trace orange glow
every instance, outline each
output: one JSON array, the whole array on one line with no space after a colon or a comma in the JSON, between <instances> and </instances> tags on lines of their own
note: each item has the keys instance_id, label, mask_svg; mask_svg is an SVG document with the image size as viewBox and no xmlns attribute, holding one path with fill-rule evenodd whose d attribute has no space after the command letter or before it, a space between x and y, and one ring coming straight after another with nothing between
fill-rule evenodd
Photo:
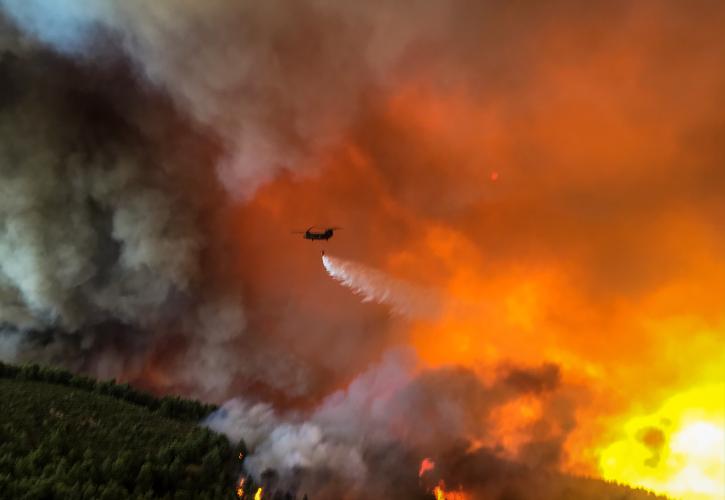
<instances>
[{"instance_id":1,"label":"orange glow","mask_svg":"<svg viewBox=\"0 0 725 500\"><path fill-rule=\"evenodd\" d=\"M240 479L236 489L236 493L238 497L242 498L245 494L244 490L245 478L240 478Z\"/></svg>"},{"instance_id":2,"label":"orange glow","mask_svg":"<svg viewBox=\"0 0 725 500\"><path fill-rule=\"evenodd\" d=\"M362 261L402 280L441 292L442 312L438 318L395 323L368 346L372 354L358 363L364 368L389 345L411 342L426 368L461 364L492 381L500 364L533 366L547 361L559 365L573 414L570 426L553 422L541 432L564 440L560 469L645 487L681 498L717 498L725 457L703 443L721 440L725 410L725 396L713 389L725 379L722 340L725 336L725 256L722 111L724 72L718 63L725 48L718 22L657 3L628 9L614 30L579 31L559 20L527 27L525 47L502 51L508 55L471 80L452 72L444 81L432 80L428 63L412 69L364 107L360 117L315 165L318 176L279 179L264 187L239 217L238 233L282 227L305 227L305 221L330 221L353 230L330 242L331 252ZM290 251L287 238L271 242L244 241L245 257L270 256L248 272L256 282L298 287L303 301L320 273L316 248ZM505 454L515 458L537 423L559 408L544 396L523 396L506 402L492 412L493 427L471 435L471 446L501 446ZM309 307L322 316L350 304L338 304L310 299ZM288 336L289 348L309 354L301 340ZM649 460L658 442L661 437L660 460ZM689 52L673 41L680 37L693 47ZM311 262L296 281L286 278ZM322 352L335 336L316 346ZM339 292L331 282L328 298ZM706 406L707 415L690 415ZM641 437L651 427L662 431Z\"/></svg>"},{"instance_id":3,"label":"orange glow","mask_svg":"<svg viewBox=\"0 0 725 500\"><path fill-rule=\"evenodd\" d=\"M435 496L436 500L470 500L470 496L461 491L449 491L445 490L445 486L442 482L433 488L433 493Z\"/></svg>"},{"instance_id":4,"label":"orange glow","mask_svg":"<svg viewBox=\"0 0 725 500\"><path fill-rule=\"evenodd\" d=\"M494 429L492 442L484 444L491 446L501 446L508 456L515 457L519 448L527 439L527 432L528 426L534 423L542 414L541 402L535 398L529 397L522 397L514 400L497 408L492 416L492 420L494 424ZM479 443L480 446L485 443Z\"/></svg>"}]
</instances>

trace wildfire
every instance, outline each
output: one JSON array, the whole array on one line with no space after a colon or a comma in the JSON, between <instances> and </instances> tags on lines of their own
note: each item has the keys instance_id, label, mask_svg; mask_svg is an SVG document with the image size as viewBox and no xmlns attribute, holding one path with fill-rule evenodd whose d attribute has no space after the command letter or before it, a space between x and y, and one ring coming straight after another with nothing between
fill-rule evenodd
<instances>
[{"instance_id":1,"label":"wildfire","mask_svg":"<svg viewBox=\"0 0 725 500\"><path fill-rule=\"evenodd\" d=\"M245 478L242 477L239 481L238 485L236 489L236 493L239 498L243 497L245 492L244 491Z\"/></svg>"},{"instance_id":2,"label":"wildfire","mask_svg":"<svg viewBox=\"0 0 725 500\"><path fill-rule=\"evenodd\" d=\"M444 481L440 480L436 486L431 490L434 495L436 500L469 500L469 496L465 493L461 491L446 491ZM421 479L426 473L435 469L435 462L429 458L424 458L421 462L418 475Z\"/></svg>"},{"instance_id":3,"label":"wildfire","mask_svg":"<svg viewBox=\"0 0 725 500\"><path fill-rule=\"evenodd\" d=\"M470 498L467 494L461 491L445 491L445 484L441 481L438 485L434 487L433 492L435 496L436 500L469 500Z\"/></svg>"},{"instance_id":4,"label":"wildfire","mask_svg":"<svg viewBox=\"0 0 725 500\"><path fill-rule=\"evenodd\" d=\"M262 500L263 489L261 487L257 489L257 490L254 497L254 500Z\"/></svg>"}]
</instances>

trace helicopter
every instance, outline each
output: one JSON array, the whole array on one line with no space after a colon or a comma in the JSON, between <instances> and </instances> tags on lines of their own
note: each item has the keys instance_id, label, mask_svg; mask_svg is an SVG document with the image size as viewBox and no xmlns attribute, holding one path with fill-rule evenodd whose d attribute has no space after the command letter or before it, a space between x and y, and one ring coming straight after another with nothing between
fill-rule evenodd
<instances>
[{"instance_id":1,"label":"helicopter","mask_svg":"<svg viewBox=\"0 0 725 500\"><path fill-rule=\"evenodd\" d=\"M315 227L313 226L304 231L293 231L293 233L298 234L304 234L303 239L314 240L323 240L327 241L334 235L334 231L342 229L341 227L330 227L320 231L314 231Z\"/></svg>"}]
</instances>

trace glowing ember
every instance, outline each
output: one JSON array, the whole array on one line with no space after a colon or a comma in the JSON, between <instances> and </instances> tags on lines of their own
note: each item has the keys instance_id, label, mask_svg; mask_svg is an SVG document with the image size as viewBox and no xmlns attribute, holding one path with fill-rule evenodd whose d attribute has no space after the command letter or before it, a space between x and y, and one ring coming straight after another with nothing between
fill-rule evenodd
<instances>
[{"instance_id":1,"label":"glowing ember","mask_svg":"<svg viewBox=\"0 0 725 500\"><path fill-rule=\"evenodd\" d=\"M245 478L241 478L238 484L236 491L237 496L240 497L240 498L244 496L244 488Z\"/></svg>"},{"instance_id":2,"label":"glowing ember","mask_svg":"<svg viewBox=\"0 0 725 500\"><path fill-rule=\"evenodd\" d=\"M424 458L421 463L420 466L418 475L421 477L427 472L433 470L435 467L435 462L428 458Z\"/></svg>"}]
</instances>

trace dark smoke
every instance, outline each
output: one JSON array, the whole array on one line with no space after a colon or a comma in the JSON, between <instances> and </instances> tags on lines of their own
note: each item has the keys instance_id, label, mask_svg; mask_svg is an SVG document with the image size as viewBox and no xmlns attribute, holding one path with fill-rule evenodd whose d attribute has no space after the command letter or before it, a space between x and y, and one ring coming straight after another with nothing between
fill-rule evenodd
<instances>
[{"instance_id":1,"label":"dark smoke","mask_svg":"<svg viewBox=\"0 0 725 500\"><path fill-rule=\"evenodd\" d=\"M365 50L373 29L363 7L358 15L347 6L325 1L285 2L247 2L179 0L163 4L150 4L142 0L95 2L31 0L3 0L3 4L12 17L28 32L66 54L83 57L93 53L99 31L113 33L120 48L137 64L140 75L147 81L163 89L193 118L212 128L225 145L227 156L216 168L226 187L240 197L250 196L262 182L270 180L282 170L290 170L339 133L339 118L353 113L356 103L355 95L368 78Z\"/></svg>"},{"instance_id":2,"label":"dark smoke","mask_svg":"<svg viewBox=\"0 0 725 500\"><path fill-rule=\"evenodd\" d=\"M78 65L18 37L2 22L4 38L0 54L0 130L0 174L3 180L0 207L0 312L3 328L4 356L39 350L52 359L62 360L70 349L75 352L102 349L123 330L128 345L136 342L135 335L171 318L177 305L189 300L190 291L199 278L199 259L204 243L194 213L177 181L169 181L162 150L158 136L174 124L174 116L165 100L139 89L127 64L110 51L104 69ZM154 106L161 117L146 121L143 108Z\"/></svg>"}]
</instances>

